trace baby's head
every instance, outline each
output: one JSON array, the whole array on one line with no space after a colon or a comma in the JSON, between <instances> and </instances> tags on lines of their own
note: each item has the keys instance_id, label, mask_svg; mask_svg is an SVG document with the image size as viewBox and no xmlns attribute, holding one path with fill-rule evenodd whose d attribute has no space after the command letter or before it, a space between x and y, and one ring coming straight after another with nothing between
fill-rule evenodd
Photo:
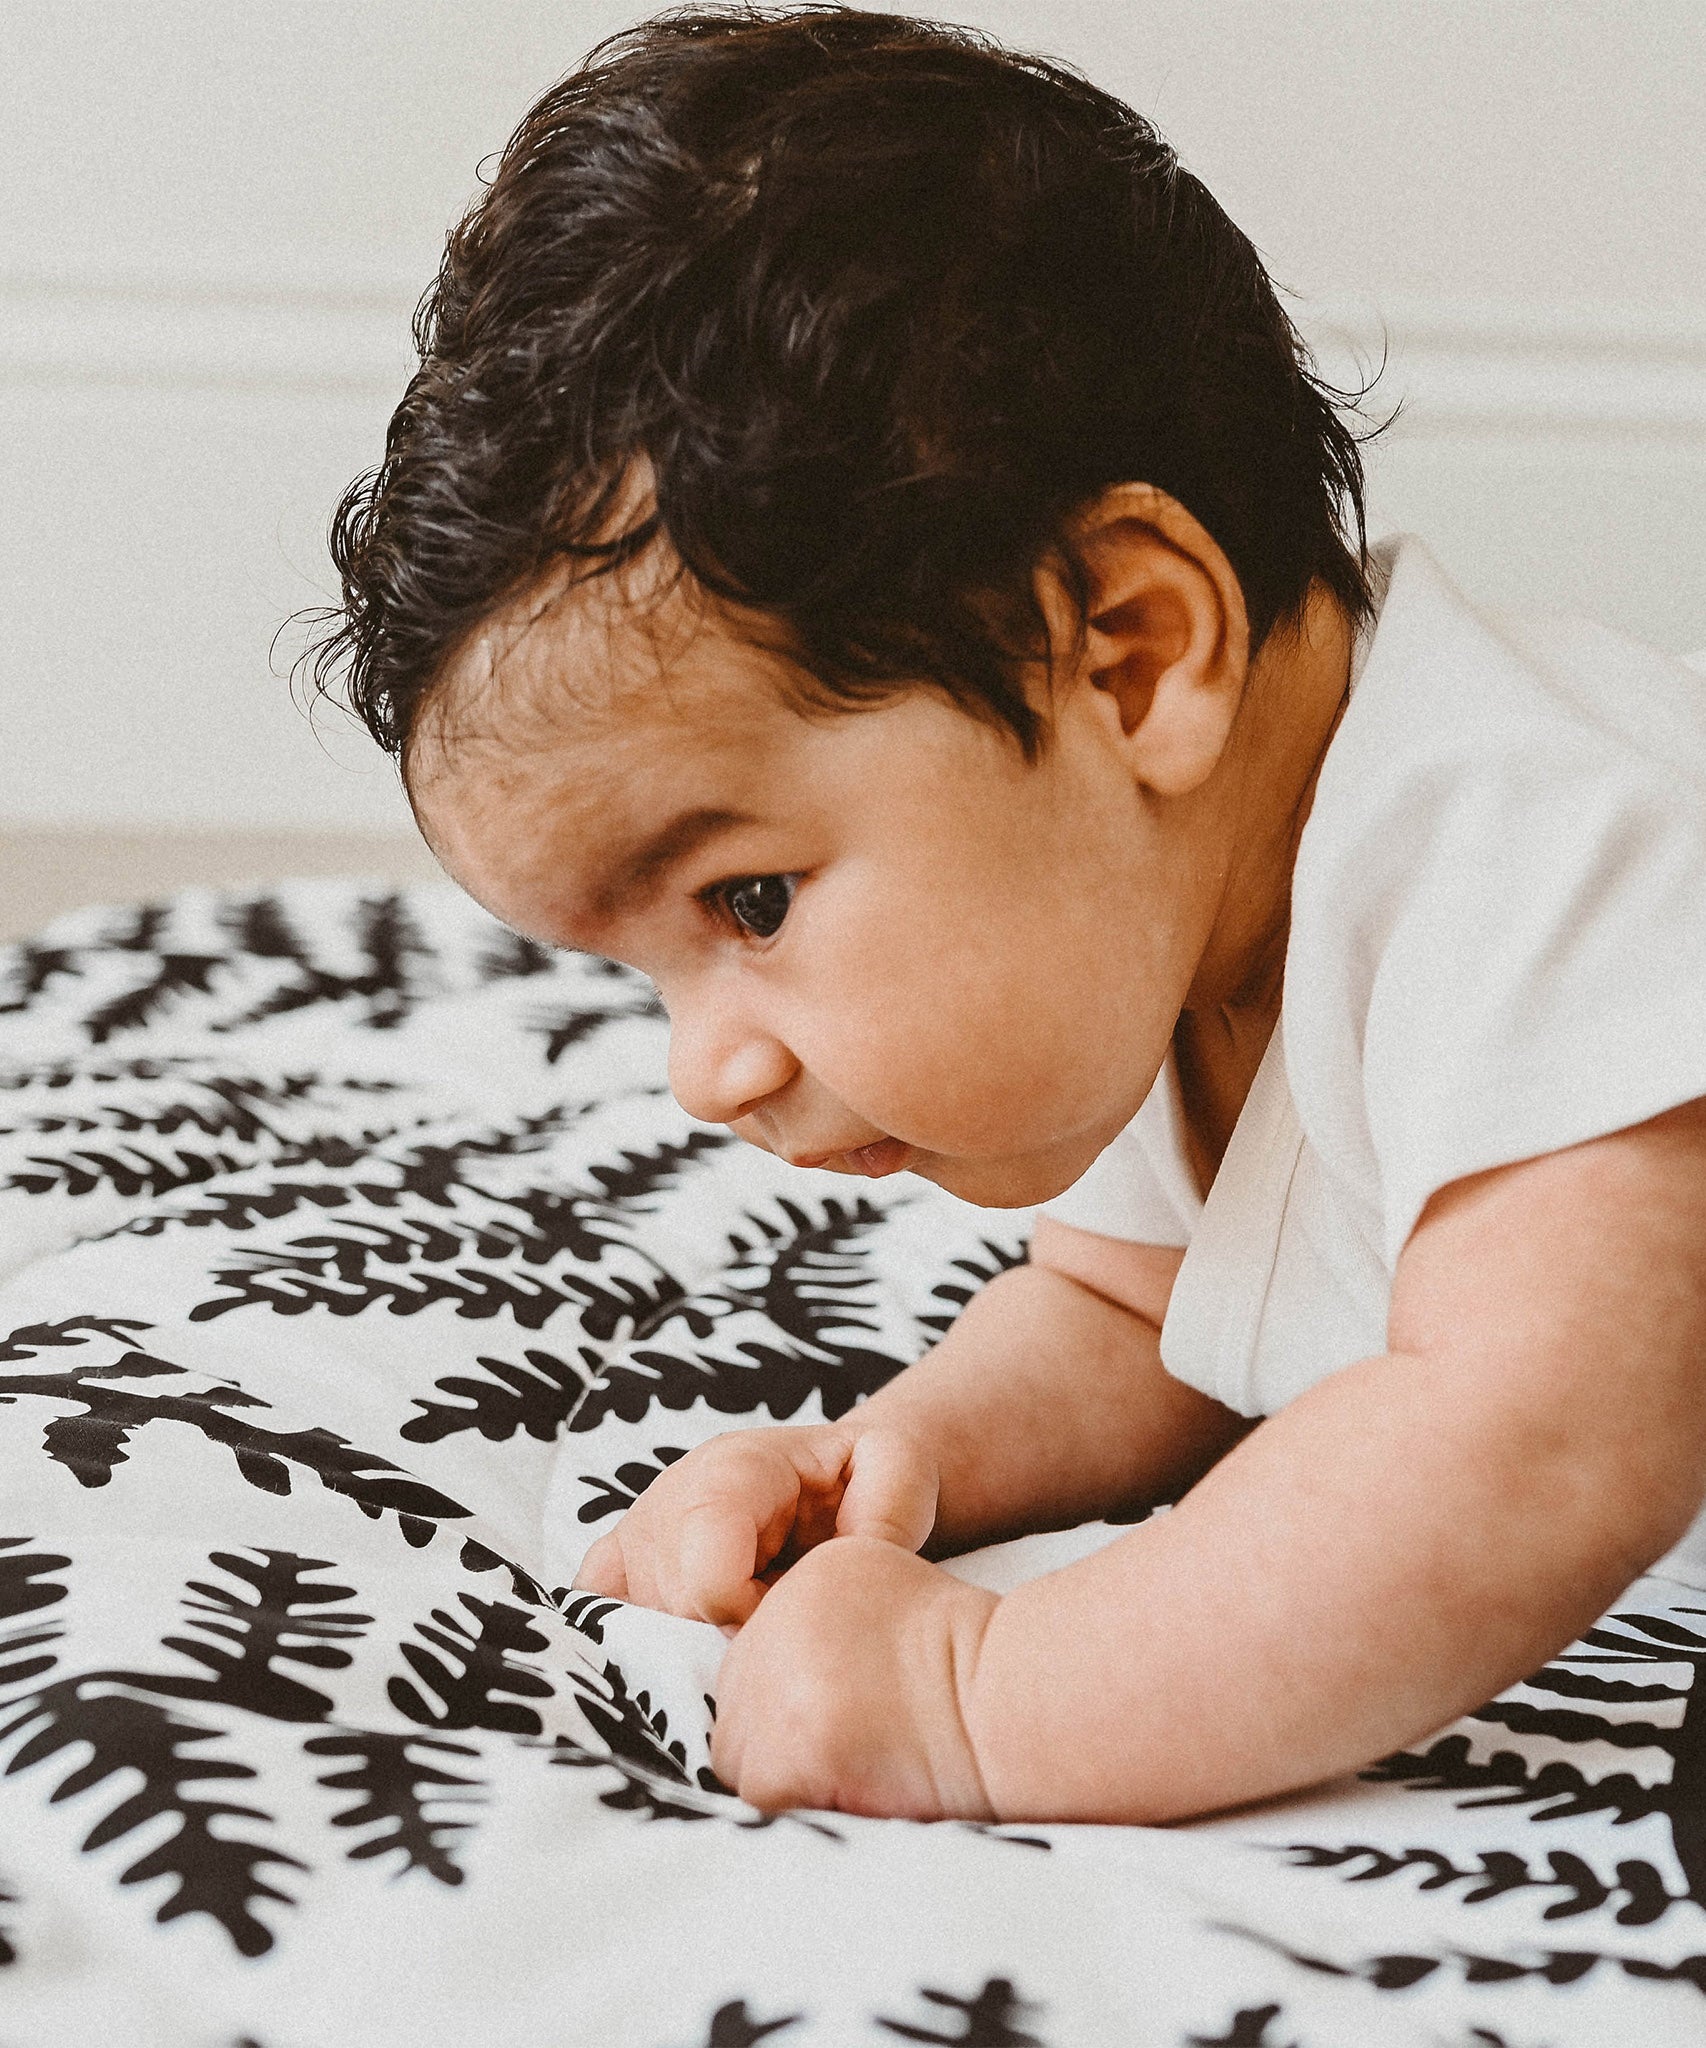
<instances>
[{"instance_id":1,"label":"baby's head","mask_svg":"<svg viewBox=\"0 0 1706 2048\"><path fill-rule=\"evenodd\" d=\"M760 13L679 13L620 36L533 108L450 247L417 324L423 362L393 420L383 467L350 490L333 531L346 608L319 658L402 767L423 830L449 871L500 917L540 938L625 959L655 980L671 1019L671 1080L684 1106L795 1161L875 1173L906 1165L973 1201L1019 1205L1058 1193L1136 1111L1186 1002L1232 1001L1270 937L1238 925L1242 869L1273 856L1261 793L1290 762L1278 674L1340 642L1367 608L1356 441L1315 378L1252 247L1139 117L1065 70L995 50L969 31L841 10Z\"/></svg>"}]
</instances>

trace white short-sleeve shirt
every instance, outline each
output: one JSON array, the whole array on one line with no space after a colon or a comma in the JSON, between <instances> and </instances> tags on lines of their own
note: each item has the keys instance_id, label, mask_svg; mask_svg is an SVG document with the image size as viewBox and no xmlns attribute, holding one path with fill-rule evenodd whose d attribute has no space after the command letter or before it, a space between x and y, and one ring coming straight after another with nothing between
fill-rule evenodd
<instances>
[{"instance_id":1,"label":"white short-sleeve shirt","mask_svg":"<svg viewBox=\"0 0 1706 2048\"><path fill-rule=\"evenodd\" d=\"M1172 1056L1135 1121L1044 1214L1098 1234L1186 1249L1162 1333L1162 1360L1173 1374L1244 1414L1266 1415L1349 1363L1383 1352L1395 1262L1431 1194L1457 1179L1607 1134L1706 1093L1706 680L1694 667L1583 621L1511 618L1472 608L1416 540L1376 549L1379 618L1359 648L1350 699L1326 755L1296 861L1281 1017L1205 1202L1186 1159ZM1685 1547L1706 1566L1706 1516Z\"/></svg>"}]
</instances>

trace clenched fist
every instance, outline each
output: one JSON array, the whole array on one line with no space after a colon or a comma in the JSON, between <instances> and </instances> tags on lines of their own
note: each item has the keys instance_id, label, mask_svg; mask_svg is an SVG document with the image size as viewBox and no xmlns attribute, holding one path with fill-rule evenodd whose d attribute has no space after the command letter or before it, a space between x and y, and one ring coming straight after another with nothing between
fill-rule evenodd
<instances>
[{"instance_id":1,"label":"clenched fist","mask_svg":"<svg viewBox=\"0 0 1706 2048\"><path fill-rule=\"evenodd\" d=\"M710 1753L717 1776L747 1801L769 1810L802 1805L884 1817L995 1819L969 1721L982 1642L999 1599L890 1544L854 1537L825 1543L791 1571L729 1647L717 1683L717 1716Z\"/></svg>"},{"instance_id":2,"label":"clenched fist","mask_svg":"<svg viewBox=\"0 0 1706 2048\"><path fill-rule=\"evenodd\" d=\"M832 1536L864 1536L915 1552L930 1535L937 1509L938 1471L934 1455L916 1437L880 1427L863 1432L826 1424L740 1430L711 1439L659 1474L612 1532L590 1546L575 1581L577 1588L733 1628L748 1620L774 1580L794 1561Z\"/></svg>"}]
</instances>

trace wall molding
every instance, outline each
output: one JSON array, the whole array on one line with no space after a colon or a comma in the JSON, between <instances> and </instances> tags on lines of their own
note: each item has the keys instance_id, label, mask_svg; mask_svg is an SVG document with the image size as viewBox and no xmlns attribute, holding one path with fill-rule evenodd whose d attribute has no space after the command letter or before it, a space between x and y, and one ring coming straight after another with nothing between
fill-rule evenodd
<instances>
[{"instance_id":1,"label":"wall molding","mask_svg":"<svg viewBox=\"0 0 1706 2048\"><path fill-rule=\"evenodd\" d=\"M427 274L386 255L367 262L283 256L247 265L184 254L142 265L83 259L51 269L0 272L0 380L26 382L262 387L280 392L341 390L387 400L399 394L414 362L408 324ZM1395 298L1295 301L1292 310L1330 380L1357 389L1379 370L1368 405L1377 420L1401 404L1395 439L1472 434L1615 437L1706 444L1706 309L1668 314L1635 307L1525 306L1514 302Z\"/></svg>"},{"instance_id":2,"label":"wall molding","mask_svg":"<svg viewBox=\"0 0 1706 2048\"><path fill-rule=\"evenodd\" d=\"M347 391L398 394L415 361L409 326L418 293L393 276L366 280L280 275L270 279L227 271L199 276L187 265L148 271L82 269L51 273L0 273L0 380L29 382L258 387L281 391Z\"/></svg>"},{"instance_id":3,"label":"wall molding","mask_svg":"<svg viewBox=\"0 0 1706 2048\"><path fill-rule=\"evenodd\" d=\"M1668 315L1631 307L1527 306L1512 302L1398 298L1300 304L1293 309L1325 375L1342 386L1358 389L1379 371L1367 403L1377 420L1401 403L1395 438L1475 434L1614 437L1706 444L1706 312Z\"/></svg>"}]
</instances>

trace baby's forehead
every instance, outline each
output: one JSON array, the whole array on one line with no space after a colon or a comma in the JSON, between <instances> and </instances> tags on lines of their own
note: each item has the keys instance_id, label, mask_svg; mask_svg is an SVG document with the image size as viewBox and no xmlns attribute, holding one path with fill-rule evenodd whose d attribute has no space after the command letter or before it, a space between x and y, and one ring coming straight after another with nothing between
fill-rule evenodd
<instances>
[{"instance_id":1,"label":"baby's forehead","mask_svg":"<svg viewBox=\"0 0 1706 2048\"><path fill-rule=\"evenodd\" d=\"M448 657L425 703L410 758L411 782L468 752L528 753L572 748L591 756L637 743L706 752L747 752L799 714L805 674L786 652L776 624L723 603L651 549L646 555L595 574L572 560L553 563L479 622Z\"/></svg>"}]
</instances>

